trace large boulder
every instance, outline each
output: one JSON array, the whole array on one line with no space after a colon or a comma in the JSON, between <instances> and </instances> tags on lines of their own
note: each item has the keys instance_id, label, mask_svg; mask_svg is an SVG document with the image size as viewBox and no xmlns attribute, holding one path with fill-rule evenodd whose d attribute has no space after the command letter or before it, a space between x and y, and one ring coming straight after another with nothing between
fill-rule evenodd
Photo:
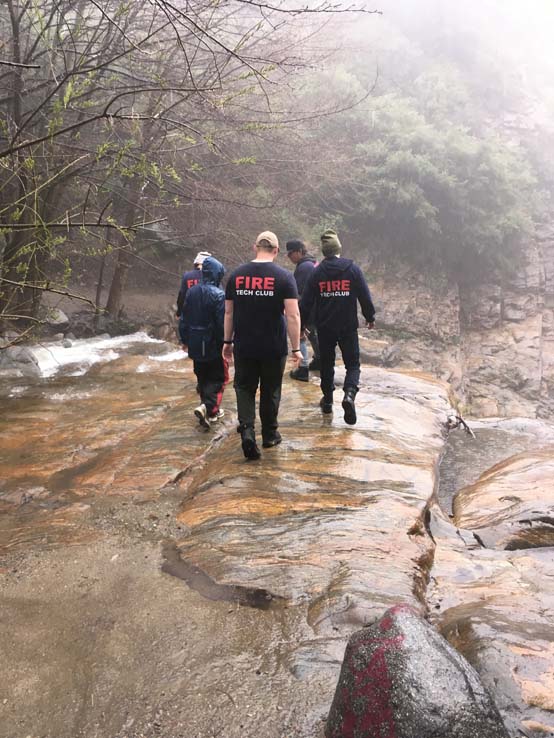
<instances>
[{"instance_id":1,"label":"large boulder","mask_svg":"<svg viewBox=\"0 0 554 738\"><path fill-rule=\"evenodd\" d=\"M61 309L57 308L53 308L47 311L45 318L46 324L57 329L58 329L69 324L69 318Z\"/></svg>"},{"instance_id":2,"label":"large boulder","mask_svg":"<svg viewBox=\"0 0 554 738\"><path fill-rule=\"evenodd\" d=\"M473 668L448 642L409 606L397 606L387 611L384 616L371 626L358 631L349 640L325 733L327 738L509 738L499 713Z\"/></svg>"},{"instance_id":3,"label":"large boulder","mask_svg":"<svg viewBox=\"0 0 554 738\"><path fill-rule=\"evenodd\" d=\"M0 369L2 376L11 377L38 377L41 373L36 357L28 347L14 345L0 351Z\"/></svg>"}]
</instances>

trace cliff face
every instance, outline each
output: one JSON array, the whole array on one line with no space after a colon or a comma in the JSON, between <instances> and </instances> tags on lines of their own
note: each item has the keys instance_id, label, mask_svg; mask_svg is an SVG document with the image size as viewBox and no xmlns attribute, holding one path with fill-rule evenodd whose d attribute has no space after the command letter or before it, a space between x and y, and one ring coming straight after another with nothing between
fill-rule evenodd
<instances>
[{"instance_id":1,"label":"cliff face","mask_svg":"<svg viewBox=\"0 0 554 738\"><path fill-rule=\"evenodd\" d=\"M449 382L468 414L480 416L509 416L550 417L554 412L554 224L542 227L526 251L526 264L517 277L507 284L491 283L461 288L453 282L407 269L374 271L370 282L378 309L377 323L380 330L362 343L369 361L387 366L414 367L428 371Z\"/></svg>"}]
</instances>

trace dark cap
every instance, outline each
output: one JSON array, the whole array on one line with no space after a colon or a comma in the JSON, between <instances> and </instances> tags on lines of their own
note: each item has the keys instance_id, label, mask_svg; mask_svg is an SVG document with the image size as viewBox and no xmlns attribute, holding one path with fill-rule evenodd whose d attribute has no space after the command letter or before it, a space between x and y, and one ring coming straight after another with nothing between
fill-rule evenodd
<instances>
[{"instance_id":1,"label":"dark cap","mask_svg":"<svg viewBox=\"0 0 554 738\"><path fill-rule=\"evenodd\" d=\"M302 241L297 239L293 239L286 242L286 248L287 252L303 252L305 249L305 245Z\"/></svg>"}]
</instances>

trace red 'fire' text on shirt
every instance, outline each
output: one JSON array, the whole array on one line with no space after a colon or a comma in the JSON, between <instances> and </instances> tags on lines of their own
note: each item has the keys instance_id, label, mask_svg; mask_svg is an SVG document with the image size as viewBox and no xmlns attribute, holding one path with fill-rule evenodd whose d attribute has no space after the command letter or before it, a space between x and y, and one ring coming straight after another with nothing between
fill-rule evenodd
<instances>
[{"instance_id":1,"label":"red 'fire' text on shirt","mask_svg":"<svg viewBox=\"0 0 554 738\"><path fill-rule=\"evenodd\" d=\"M261 277L245 275L239 275L235 277L235 291L237 295L274 296L275 278L269 276Z\"/></svg>"},{"instance_id":2,"label":"red 'fire' text on shirt","mask_svg":"<svg viewBox=\"0 0 554 738\"><path fill-rule=\"evenodd\" d=\"M276 264L265 262L248 262L237 269L230 275L226 290L226 299L234 301L233 318L235 353L243 358L264 359L279 359L287 353L286 327L283 313L285 300L298 297L296 284L291 273Z\"/></svg>"},{"instance_id":3,"label":"red 'fire' text on shirt","mask_svg":"<svg viewBox=\"0 0 554 738\"><path fill-rule=\"evenodd\" d=\"M346 279L339 280L321 281L318 283L320 295L322 297L348 297L350 294L350 280Z\"/></svg>"}]
</instances>

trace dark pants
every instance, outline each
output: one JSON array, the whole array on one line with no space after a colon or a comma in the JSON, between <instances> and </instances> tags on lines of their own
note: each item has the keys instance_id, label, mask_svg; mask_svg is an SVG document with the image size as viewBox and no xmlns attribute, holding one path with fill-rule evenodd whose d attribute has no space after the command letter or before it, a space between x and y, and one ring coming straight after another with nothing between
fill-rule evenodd
<instances>
[{"instance_id":1,"label":"dark pants","mask_svg":"<svg viewBox=\"0 0 554 738\"><path fill-rule=\"evenodd\" d=\"M278 427L278 414L281 396L282 379L286 363L286 356L279 359L272 359L260 360L243 358L235 355L235 371L234 386L236 394L239 424L244 428L254 428L256 412L255 401L258 383L260 387L260 394L259 413L262 426L262 435L264 439L271 439Z\"/></svg>"},{"instance_id":2,"label":"dark pants","mask_svg":"<svg viewBox=\"0 0 554 738\"><path fill-rule=\"evenodd\" d=\"M316 329L315 325L307 325L306 329L308 333L308 338L300 339L300 348L302 356L302 366L308 367L310 362L308 356L308 339L312 347L314 353L313 357L313 361L319 364L319 346Z\"/></svg>"},{"instance_id":3,"label":"dark pants","mask_svg":"<svg viewBox=\"0 0 554 738\"><path fill-rule=\"evenodd\" d=\"M307 328L309 332L308 340L309 340L313 350L313 359L317 362L319 362L320 354L318 335L317 330L315 325L308 325Z\"/></svg>"},{"instance_id":4,"label":"dark pants","mask_svg":"<svg viewBox=\"0 0 554 738\"><path fill-rule=\"evenodd\" d=\"M194 372L197 378L197 386L202 402L206 407L208 416L215 416L220 409L224 388L229 381L228 362L220 356L210 361L193 361Z\"/></svg>"},{"instance_id":5,"label":"dark pants","mask_svg":"<svg viewBox=\"0 0 554 738\"><path fill-rule=\"evenodd\" d=\"M333 332L318 329L318 334L320 354L320 367L321 389L324 395L332 395L334 388L334 377L335 355L337 343L340 349L346 370L343 390L354 389L357 393L360 376L360 366L358 334L356 330L344 335L338 336Z\"/></svg>"}]
</instances>

